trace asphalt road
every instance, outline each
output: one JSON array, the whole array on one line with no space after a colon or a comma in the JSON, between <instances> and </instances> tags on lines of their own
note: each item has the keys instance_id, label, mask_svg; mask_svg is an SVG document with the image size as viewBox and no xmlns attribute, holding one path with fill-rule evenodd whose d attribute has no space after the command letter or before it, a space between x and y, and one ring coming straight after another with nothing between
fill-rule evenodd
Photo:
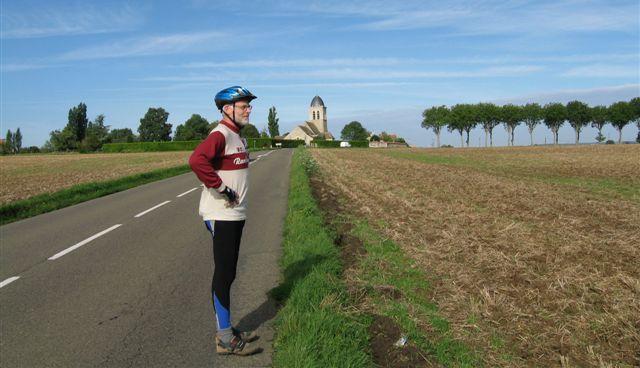
<instances>
[{"instance_id":1,"label":"asphalt road","mask_svg":"<svg viewBox=\"0 0 640 368\"><path fill-rule=\"evenodd\" d=\"M217 356L214 347L215 325L210 296L212 269L212 249L211 238L197 212L200 190L198 179L191 173L156 182L0 227L0 366L7 367L250 367L270 366L271 362L273 332L271 323L275 313L275 306L265 294L279 283L280 272L277 263L281 253L282 229L286 212L291 149L253 153L250 168L249 208L241 246L237 278L232 289L232 319L240 329L257 329L264 352L251 357Z\"/></svg>"}]
</instances>

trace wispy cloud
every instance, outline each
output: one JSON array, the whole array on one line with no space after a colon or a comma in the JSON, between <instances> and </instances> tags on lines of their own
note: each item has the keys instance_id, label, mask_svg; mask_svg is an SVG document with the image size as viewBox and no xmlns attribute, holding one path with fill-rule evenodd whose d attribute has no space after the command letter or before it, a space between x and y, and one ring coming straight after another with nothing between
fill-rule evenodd
<instances>
[{"instance_id":1,"label":"wispy cloud","mask_svg":"<svg viewBox=\"0 0 640 368\"><path fill-rule=\"evenodd\" d=\"M524 76L544 70L544 67L535 65L512 65L483 68L472 70L455 70L451 71L445 70L390 70L382 68L364 68L356 67L334 68L325 68L306 70L285 70L257 71L213 72L206 74L201 73L182 76L160 76L135 79L139 81L180 83L209 82L227 80L311 80L315 83L327 84L326 80L340 80L340 83L355 83L362 80L376 80L383 83L389 79L406 80L439 78L479 78ZM323 82L315 82L319 80Z\"/></svg>"},{"instance_id":2,"label":"wispy cloud","mask_svg":"<svg viewBox=\"0 0 640 368\"><path fill-rule=\"evenodd\" d=\"M172 54L184 52L199 52L210 51L214 40L223 39L227 37L225 33L214 31L206 31L208 32L183 33L159 36L153 36L133 38L100 45L83 48L71 51L59 56L58 60L77 60L100 59L130 57L166 54Z\"/></svg>"},{"instance_id":3,"label":"wispy cloud","mask_svg":"<svg viewBox=\"0 0 640 368\"><path fill-rule=\"evenodd\" d=\"M270 68L297 67L295 68L307 67L351 66L377 66L406 65L416 61L412 59L386 58L320 58L318 59L286 59L256 60L217 62L194 62L181 65L185 68L252 68L257 67Z\"/></svg>"},{"instance_id":4,"label":"wispy cloud","mask_svg":"<svg viewBox=\"0 0 640 368\"><path fill-rule=\"evenodd\" d=\"M636 79L640 77L640 71L638 68L638 64L632 65L622 65L600 64L594 64L590 65L582 66L572 68L561 74L562 76L569 77L580 77L584 78L589 77L616 78L624 78L631 77Z\"/></svg>"},{"instance_id":5,"label":"wispy cloud","mask_svg":"<svg viewBox=\"0 0 640 368\"><path fill-rule=\"evenodd\" d=\"M628 84L577 89L566 89L553 91L541 92L518 97L505 98L492 101L498 103L507 103L522 104L532 102L537 102L543 104L551 102L556 102L565 103L577 99L586 103L592 106L599 105L608 105L617 101L628 100L634 97L640 96L640 84Z\"/></svg>"},{"instance_id":6,"label":"wispy cloud","mask_svg":"<svg viewBox=\"0 0 640 368\"><path fill-rule=\"evenodd\" d=\"M455 33L474 34L528 33L533 32L541 33L571 31L581 32L598 31L637 31L639 6L637 1L624 2L567 0L551 2L507 1L480 1L476 2L460 1L434 2L415 1L389 2L370 0L358 0L348 2L332 1L319 3L313 2L302 9L319 15L355 17L363 20L358 24L354 24L351 28L376 31L416 29L423 28L446 28Z\"/></svg>"},{"instance_id":7,"label":"wispy cloud","mask_svg":"<svg viewBox=\"0 0 640 368\"><path fill-rule=\"evenodd\" d=\"M72 7L54 6L54 2L35 5L21 2L15 2L14 6L3 4L3 11L1 17L1 38L6 39L38 38L45 37L92 34L115 32L130 30L141 24L144 19L144 12L140 9L127 4L118 7L110 6L102 6L98 7L83 3L78 3Z\"/></svg>"}]
</instances>

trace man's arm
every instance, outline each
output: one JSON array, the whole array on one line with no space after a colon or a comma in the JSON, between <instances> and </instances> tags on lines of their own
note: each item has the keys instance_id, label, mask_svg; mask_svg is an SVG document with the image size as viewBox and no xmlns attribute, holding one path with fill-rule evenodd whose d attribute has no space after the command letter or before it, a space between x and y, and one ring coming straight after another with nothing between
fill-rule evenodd
<instances>
[{"instance_id":1,"label":"man's arm","mask_svg":"<svg viewBox=\"0 0 640 368\"><path fill-rule=\"evenodd\" d=\"M212 165L213 158L220 157L224 154L225 138L223 134L217 131L212 133L203 141L198 145L192 154L189 159L189 164L192 170L203 184L208 188L213 188L222 193L226 188L221 179L215 171Z\"/></svg>"}]
</instances>

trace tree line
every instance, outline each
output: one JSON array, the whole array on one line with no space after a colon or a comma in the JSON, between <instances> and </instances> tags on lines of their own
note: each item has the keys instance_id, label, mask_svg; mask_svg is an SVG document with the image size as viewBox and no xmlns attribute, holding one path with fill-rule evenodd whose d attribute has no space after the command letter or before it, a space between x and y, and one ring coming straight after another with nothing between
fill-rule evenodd
<instances>
[{"instance_id":1,"label":"tree line","mask_svg":"<svg viewBox=\"0 0 640 368\"><path fill-rule=\"evenodd\" d=\"M168 123L169 113L163 107L149 108L140 120L136 135L130 128L110 129L110 126L105 124L105 114L100 114L92 121L87 118L87 105L82 103L69 109L67 125L61 130L50 131L50 139L42 146L42 151L72 151L89 152L98 150L106 143L152 142L157 141L181 141L202 140L219 124L219 120L208 121L199 114L194 114L182 124L177 126L173 137L171 136L172 124ZM264 127L260 133L254 125L248 123L241 131L241 136L245 138L272 138L279 135L279 129L276 108L270 107L267 124L269 128ZM8 132L2 152L11 153L19 153L22 137L19 128L16 133ZM6 152L9 148L12 152Z\"/></svg>"},{"instance_id":2,"label":"tree line","mask_svg":"<svg viewBox=\"0 0 640 368\"><path fill-rule=\"evenodd\" d=\"M602 133L602 129L606 124L610 124L617 129L619 134L618 143L622 141L622 129L627 125L633 122L640 128L640 96L627 101L620 101L607 106L598 106L590 107L586 103L575 100L564 105L560 103L549 103L543 106L537 103L529 103L525 105L518 105L508 104L501 106L490 103L464 104L457 104L451 107L443 106L435 106L424 110L421 126L427 129L432 129L436 136L437 146L440 147L440 134L444 127L450 132L456 131L460 134L461 146L465 146L464 133L466 133L466 146L469 146L469 132L477 126L481 126L485 132L485 146L493 145L493 132L495 127L502 124L507 132L509 146L514 145L514 133L516 128L523 123L527 126L529 132L531 145L533 145L533 132L537 125L544 123L553 135L553 143L558 145L558 131L567 121L575 132L575 144L579 143L581 130L589 124L598 129L598 134L595 138L598 142L602 142L606 139ZM636 141L640 142L640 130Z\"/></svg>"}]
</instances>

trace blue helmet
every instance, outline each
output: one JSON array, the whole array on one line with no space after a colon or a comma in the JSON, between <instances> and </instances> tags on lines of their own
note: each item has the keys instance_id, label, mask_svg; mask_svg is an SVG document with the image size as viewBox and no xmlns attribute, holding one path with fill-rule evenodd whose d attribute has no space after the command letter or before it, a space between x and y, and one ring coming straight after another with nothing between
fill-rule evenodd
<instances>
[{"instance_id":1,"label":"blue helmet","mask_svg":"<svg viewBox=\"0 0 640 368\"><path fill-rule=\"evenodd\" d=\"M224 89L219 92L215 95L215 102L218 109L221 110L224 105L232 103L243 100L248 101L258 98L248 90L240 86L233 86Z\"/></svg>"}]
</instances>

